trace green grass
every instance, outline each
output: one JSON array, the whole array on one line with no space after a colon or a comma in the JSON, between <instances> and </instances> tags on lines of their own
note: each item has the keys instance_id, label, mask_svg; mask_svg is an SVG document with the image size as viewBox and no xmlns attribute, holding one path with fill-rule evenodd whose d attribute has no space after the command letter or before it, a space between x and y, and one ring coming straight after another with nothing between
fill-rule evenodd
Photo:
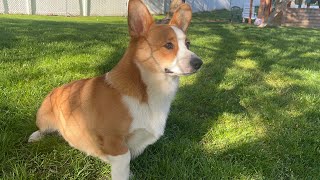
<instances>
[{"instance_id":1,"label":"green grass","mask_svg":"<svg viewBox=\"0 0 320 180\"><path fill-rule=\"evenodd\" d=\"M262 29L242 24L231 24L224 22L208 22L221 18L218 13L196 14L188 33L192 43L191 49L204 60L203 68L198 74L182 78L180 89L172 106L165 134L158 142L147 148L144 154L131 162L131 169L135 175L133 179L319 179L320 173L320 31L315 29L285 28L268 28ZM36 130L35 121L36 111L46 94L55 87L76 79L95 76L108 71L118 62L125 50L128 42L126 19L121 17L61 17L0 15L0 179L103 179L110 176L110 166L95 158L90 157L70 147L59 136L50 136L34 144L27 144L27 137Z\"/></svg>"}]
</instances>

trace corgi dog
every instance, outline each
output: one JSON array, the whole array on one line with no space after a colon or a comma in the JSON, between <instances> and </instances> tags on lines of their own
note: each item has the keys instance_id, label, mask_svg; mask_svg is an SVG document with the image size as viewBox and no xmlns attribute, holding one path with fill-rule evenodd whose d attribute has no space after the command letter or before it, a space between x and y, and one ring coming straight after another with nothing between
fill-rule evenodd
<instances>
[{"instance_id":1,"label":"corgi dog","mask_svg":"<svg viewBox=\"0 0 320 180\"><path fill-rule=\"evenodd\" d=\"M39 130L34 132L29 138L29 142L34 142L39 140L47 133L56 131L73 147L79 150L111 164L111 177L115 180L129 179L130 170L129 166L131 159L141 154L147 146L154 143L163 135L170 106L178 88L179 77L189 75L197 72L203 63L197 55L189 50L189 43L185 36L192 17L192 11L189 5L183 4L176 10L169 24L156 25L151 15L144 3L140 0L129 0L128 9L128 26L131 39L128 48L119 63L109 72L101 76L88 79L78 80L54 89L44 100L37 113L36 124Z\"/></svg>"}]
</instances>

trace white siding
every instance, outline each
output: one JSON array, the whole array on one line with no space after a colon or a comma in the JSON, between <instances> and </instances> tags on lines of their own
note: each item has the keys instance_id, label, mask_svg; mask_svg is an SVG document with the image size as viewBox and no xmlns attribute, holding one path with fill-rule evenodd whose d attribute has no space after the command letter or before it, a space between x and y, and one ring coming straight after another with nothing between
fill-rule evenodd
<instances>
[{"instance_id":1,"label":"white siding","mask_svg":"<svg viewBox=\"0 0 320 180\"><path fill-rule=\"evenodd\" d=\"M123 16L127 14L127 0L89 0L89 15L96 16Z\"/></svg>"},{"instance_id":2,"label":"white siding","mask_svg":"<svg viewBox=\"0 0 320 180\"><path fill-rule=\"evenodd\" d=\"M67 0L66 6L68 7L66 7L67 15L77 16L82 15L83 15L83 11L82 13L83 10L81 9L82 7L82 2L78 0Z\"/></svg>"},{"instance_id":3,"label":"white siding","mask_svg":"<svg viewBox=\"0 0 320 180\"><path fill-rule=\"evenodd\" d=\"M246 3L250 3L250 0L231 0L231 8L233 6L237 6L243 8L244 4ZM260 0L253 0L253 6L259 6L260 2Z\"/></svg>"},{"instance_id":4,"label":"white siding","mask_svg":"<svg viewBox=\"0 0 320 180\"><path fill-rule=\"evenodd\" d=\"M33 10L34 14L43 15L66 15L66 1L64 0L38 0L34 2Z\"/></svg>"},{"instance_id":5,"label":"white siding","mask_svg":"<svg viewBox=\"0 0 320 180\"><path fill-rule=\"evenodd\" d=\"M192 6L193 12L206 11L210 11L218 9L229 9L230 7L230 1L228 0L186 0L186 3L190 4ZM163 13L168 11L169 9L170 0L144 0L145 4L147 5L149 9L152 14L163 14Z\"/></svg>"},{"instance_id":6,"label":"white siding","mask_svg":"<svg viewBox=\"0 0 320 180\"><path fill-rule=\"evenodd\" d=\"M230 8L230 4L229 0L186 0L186 3L190 4L192 6L193 12L206 11L210 11L220 9L228 9Z\"/></svg>"},{"instance_id":7,"label":"white siding","mask_svg":"<svg viewBox=\"0 0 320 180\"><path fill-rule=\"evenodd\" d=\"M3 0L0 0L0 13L6 13L8 12L5 12L5 8L4 5Z\"/></svg>"},{"instance_id":8,"label":"white siding","mask_svg":"<svg viewBox=\"0 0 320 180\"><path fill-rule=\"evenodd\" d=\"M163 14L165 11L167 7L168 9L169 3L168 3L169 1L167 0L144 0L144 2L147 6L149 10L152 14ZM166 4L168 5L165 5Z\"/></svg>"},{"instance_id":9,"label":"white siding","mask_svg":"<svg viewBox=\"0 0 320 180\"><path fill-rule=\"evenodd\" d=\"M127 6L128 0L0 0L0 13L21 14L28 14L51 15L72 15L76 16L80 15L103 16L123 16L127 15ZM220 9L229 9L233 6L243 7L243 4L251 1L249 0L186 0L186 2L192 6L193 12L206 11L210 11ZM143 0L149 9L152 14L163 14L169 10L170 0ZM254 6L259 5L260 0L254 0Z\"/></svg>"},{"instance_id":10,"label":"white siding","mask_svg":"<svg viewBox=\"0 0 320 180\"><path fill-rule=\"evenodd\" d=\"M190 4L192 6L193 12L205 11L209 11L221 9L229 9L233 6L238 6L242 8L244 4L244 3L248 3L251 1L249 0L186 0L186 3ZM144 0L145 3L148 7L152 14L162 14L163 12L167 12L169 8L170 0ZM259 5L260 1L261 0L254 0L254 6L255 6Z\"/></svg>"},{"instance_id":11,"label":"white siding","mask_svg":"<svg viewBox=\"0 0 320 180\"><path fill-rule=\"evenodd\" d=\"M0 13L18 14L24 14L28 13L27 2L26 0L0 0Z\"/></svg>"}]
</instances>

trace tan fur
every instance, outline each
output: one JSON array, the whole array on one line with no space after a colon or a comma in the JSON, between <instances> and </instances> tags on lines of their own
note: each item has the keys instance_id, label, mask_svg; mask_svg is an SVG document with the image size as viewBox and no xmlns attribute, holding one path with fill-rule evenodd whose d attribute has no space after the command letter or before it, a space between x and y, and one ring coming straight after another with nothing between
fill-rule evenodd
<instances>
[{"instance_id":1,"label":"tan fur","mask_svg":"<svg viewBox=\"0 0 320 180\"><path fill-rule=\"evenodd\" d=\"M57 129L70 145L91 155L98 156L103 156L107 154L114 155L122 154L127 151L127 147L125 145L125 139L128 134L128 131L131 119L126 108L121 102L121 94L117 90L106 83L103 76L90 79L76 81L65 85L54 90L47 96L39 110L37 116L37 124L40 130L53 129Z\"/></svg>"},{"instance_id":2,"label":"tan fur","mask_svg":"<svg viewBox=\"0 0 320 180\"><path fill-rule=\"evenodd\" d=\"M190 6L186 4L183 4L177 8L169 24L172 25L174 25L178 27L185 32L186 32L192 17L192 11Z\"/></svg>"},{"instance_id":3,"label":"tan fur","mask_svg":"<svg viewBox=\"0 0 320 180\"><path fill-rule=\"evenodd\" d=\"M57 129L68 143L74 147L91 155L101 157L108 155L118 155L128 151L125 142L129 135L129 129L132 119L128 113L128 109L124 105L120 97L127 96L138 98L141 102L148 102L148 97L146 90L146 86L142 80L137 64L156 73L160 72L164 67L172 62L178 50L177 40L173 30L168 25L152 25L147 35L137 38L132 38L127 51L121 60L107 75L90 79L76 81L55 89L47 96L38 112L37 119L37 124L40 131L53 130ZM172 50L168 50L163 46L169 39L176 47Z\"/></svg>"},{"instance_id":4,"label":"tan fur","mask_svg":"<svg viewBox=\"0 0 320 180\"><path fill-rule=\"evenodd\" d=\"M138 63L147 69L156 73L161 72L167 65L172 63L172 61L175 57L179 48L178 47L176 36L172 28L166 25L152 25L147 35L139 39L139 49L137 49L137 63ZM172 42L174 45L174 49L170 50L167 49L163 46L168 42Z\"/></svg>"}]
</instances>

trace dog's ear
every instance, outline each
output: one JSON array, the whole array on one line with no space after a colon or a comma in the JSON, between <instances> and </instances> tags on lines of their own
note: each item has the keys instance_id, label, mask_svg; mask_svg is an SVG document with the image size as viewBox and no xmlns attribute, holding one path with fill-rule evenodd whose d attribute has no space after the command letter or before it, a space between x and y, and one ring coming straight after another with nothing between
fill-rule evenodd
<instances>
[{"instance_id":1,"label":"dog's ear","mask_svg":"<svg viewBox=\"0 0 320 180\"><path fill-rule=\"evenodd\" d=\"M169 24L169 25L173 25L176 26L185 32L186 32L191 21L192 17L192 11L191 7L187 4L183 4L179 6L174 13L172 18Z\"/></svg>"},{"instance_id":2,"label":"dog's ear","mask_svg":"<svg viewBox=\"0 0 320 180\"><path fill-rule=\"evenodd\" d=\"M150 27L154 22L153 18L145 5L141 0L129 0L128 13L128 20L129 32L131 37L138 37L142 36L146 34Z\"/></svg>"}]
</instances>

